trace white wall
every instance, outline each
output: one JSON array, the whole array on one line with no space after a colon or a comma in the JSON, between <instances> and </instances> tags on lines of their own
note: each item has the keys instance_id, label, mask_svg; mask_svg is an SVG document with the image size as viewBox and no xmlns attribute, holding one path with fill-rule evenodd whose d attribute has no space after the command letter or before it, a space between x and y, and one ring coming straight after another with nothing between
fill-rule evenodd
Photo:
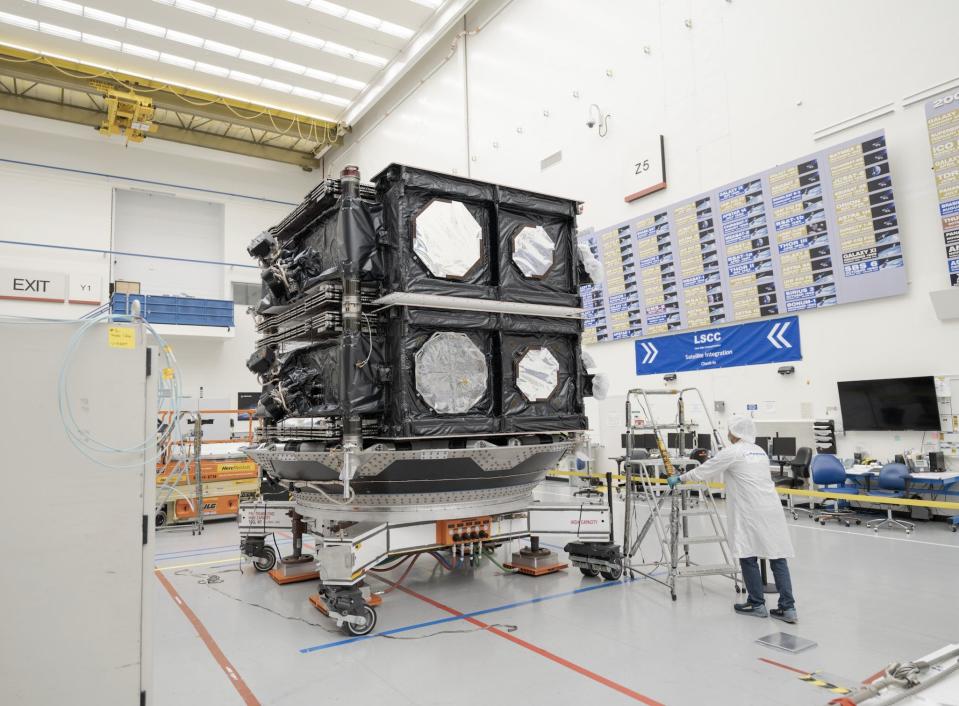
<instances>
[{"instance_id":1,"label":"white wall","mask_svg":"<svg viewBox=\"0 0 959 706\"><path fill-rule=\"evenodd\" d=\"M222 204L225 218L222 251L217 259L227 262L254 264L245 251L247 243L258 233L280 220L321 178L319 171L309 174L292 166L154 140L127 147L115 139L107 140L89 128L0 111L0 159L32 163L28 165L0 161L0 239L101 249L111 249L114 189L134 189L171 195L179 199ZM234 400L236 392L255 390L259 385L245 367L245 361L254 348L254 328L243 307L235 307L236 329L234 338L220 339L176 337L170 340L180 363L186 393L195 396L202 385L206 396ZM107 301L110 266L110 256L0 244L0 261L4 265L41 270L98 275L101 279L103 302ZM90 306L35 302L0 301L0 315L77 318L90 310ZM257 269L225 267L218 297L232 300L231 281L259 282ZM202 278L203 266L153 261L179 278L193 267ZM179 248L168 256L191 258L190 249Z\"/></svg>"},{"instance_id":2,"label":"white wall","mask_svg":"<svg viewBox=\"0 0 959 706\"><path fill-rule=\"evenodd\" d=\"M959 5L948 0L892 1L645 0L627 3L610 0L514 0L475 35L459 42L452 59L436 69L448 51L455 31L362 120L342 148L327 156L330 175L346 164L358 164L367 178L394 161L581 199L587 204L579 225L600 227L621 221L757 171L878 128L886 129L909 284L908 295L801 314L803 357L792 377L778 376L774 364L679 375L678 385L701 387L710 405L715 398L726 402L727 411L742 412L748 402L776 401L776 411L760 411L758 417L797 418L807 402L817 418L836 413L836 380L958 373L959 324L938 322L927 293L948 286L922 103L904 108L901 99L944 82L959 83L955 62L945 60L941 48L952 44ZM669 188L631 205L623 202L627 189L618 167L645 134L666 136ZM612 378L614 392L633 386L663 386L661 377L636 378L632 341L592 345L590 352ZM880 456L917 444L919 434L856 434L840 439L840 453L849 455L860 446ZM814 132L890 102L895 112L817 142ZM606 139L584 126L590 102L612 114ZM468 15L464 26L474 30L502 7L501 0L487 0ZM562 148L561 163L541 172L540 160ZM591 405L592 424L601 426L599 412Z\"/></svg>"}]
</instances>

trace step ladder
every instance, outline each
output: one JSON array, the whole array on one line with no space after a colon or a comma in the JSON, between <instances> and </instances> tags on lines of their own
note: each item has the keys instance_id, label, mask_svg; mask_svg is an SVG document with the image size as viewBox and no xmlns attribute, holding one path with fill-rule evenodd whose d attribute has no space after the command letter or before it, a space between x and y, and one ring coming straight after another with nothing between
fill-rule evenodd
<instances>
[{"instance_id":1,"label":"step ladder","mask_svg":"<svg viewBox=\"0 0 959 706\"><path fill-rule=\"evenodd\" d=\"M686 424L682 394L693 390L702 399L695 387L682 390L629 390L626 402L627 434L627 458L625 464L626 488L626 515L624 525L624 567L631 577L640 574L668 587L673 601L677 600L676 585L677 579L718 575L730 578L740 593L739 568L732 559L724 523L718 511L711 489L704 483L684 483L669 489L650 475L649 465L640 461L631 461L632 437L635 428L632 417L632 402L641 400L647 423L642 432L655 434L666 477L677 473L662 435L663 430L676 429L682 435L695 425ZM658 425L648 395L678 394L678 424ZM633 557L640 555L642 544L653 529L661 549L660 559L652 562L634 563ZM701 564L692 561L691 548L698 545L717 545L723 558L721 563ZM633 528L637 496L643 499L649 515L639 531L633 534ZM690 534L689 517L708 517L707 534ZM718 447L722 442L703 403L703 409ZM637 480L640 490L631 491ZM663 569L667 571L665 580L660 576Z\"/></svg>"}]
</instances>

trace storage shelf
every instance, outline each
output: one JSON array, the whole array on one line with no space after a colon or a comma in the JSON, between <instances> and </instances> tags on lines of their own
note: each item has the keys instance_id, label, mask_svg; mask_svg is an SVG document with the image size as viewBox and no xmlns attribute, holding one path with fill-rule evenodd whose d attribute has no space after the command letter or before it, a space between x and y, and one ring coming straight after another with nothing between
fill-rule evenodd
<instances>
[{"instance_id":1,"label":"storage shelf","mask_svg":"<svg viewBox=\"0 0 959 706\"><path fill-rule=\"evenodd\" d=\"M235 324L234 317L234 302L230 300L199 299L184 297L114 293L111 299L111 311L116 314L129 314L134 301L140 301L141 315L147 322L156 325L161 324L182 327L217 327L232 330Z\"/></svg>"}]
</instances>

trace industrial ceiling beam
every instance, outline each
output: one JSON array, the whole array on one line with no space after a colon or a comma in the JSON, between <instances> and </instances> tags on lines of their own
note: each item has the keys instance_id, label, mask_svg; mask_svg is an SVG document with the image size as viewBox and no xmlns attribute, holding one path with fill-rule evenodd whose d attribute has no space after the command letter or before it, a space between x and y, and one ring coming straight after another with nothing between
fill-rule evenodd
<instances>
[{"instance_id":1,"label":"industrial ceiling beam","mask_svg":"<svg viewBox=\"0 0 959 706\"><path fill-rule=\"evenodd\" d=\"M311 154L254 143L201 131L186 129L158 123L158 131L150 136L154 138L295 165L306 170L311 170L319 167L319 161L313 158ZM0 94L0 110L3 110L98 128L105 117L103 112L19 95Z\"/></svg>"},{"instance_id":2,"label":"industrial ceiling beam","mask_svg":"<svg viewBox=\"0 0 959 706\"><path fill-rule=\"evenodd\" d=\"M45 56L0 44L0 72L7 76L51 86L93 94L100 93L89 84L92 79L113 81L119 86L135 91L140 89L152 98L154 107L192 115L210 120L224 121L235 125L287 135L320 144L338 144L341 140L341 126L334 122L242 101L116 71L106 72L102 69L54 57Z\"/></svg>"}]
</instances>

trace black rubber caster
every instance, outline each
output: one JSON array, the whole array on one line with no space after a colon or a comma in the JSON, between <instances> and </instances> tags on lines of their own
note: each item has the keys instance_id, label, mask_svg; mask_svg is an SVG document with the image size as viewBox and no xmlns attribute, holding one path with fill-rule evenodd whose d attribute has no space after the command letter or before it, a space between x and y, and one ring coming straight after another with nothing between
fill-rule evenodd
<instances>
[{"instance_id":1,"label":"black rubber caster","mask_svg":"<svg viewBox=\"0 0 959 706\"><path fill-rule=\"evenodd\" d=\"M344 622L341 629L348 635L353 636L361 636L369 634L375 627L377 618L375 610L369 606L365 605L360 608L358 616L364 618L364 624L357 624L350 622Z\"/></svg>"},{"instance_id":2,"label":"black rubber caster","mask_svg":"<svg viewBox=\"0 0 959 706\"><path fill-rule=\"evenodd\" d=\"M613 568L599 571L604 579L611 581L619 580L622 576L623 572L623 568L621 565L617 565Z\"/></svg>"},{"instance_id":3,"label":"black rubber caster","mask_svg":"<svg viewBox=\"0 0 959 706\"><path fill-rule=\"evenodd\" d=\"M270 571L275 567L277 559L276 554L273 548L267 546L263 548L263 554L259 556L255 556L253 559L254 568L259 572L266 572Z\"/></svg>"},{"instance_id":4,"label":"black rubber caster","mask_svg":"<svg viewBox=\"0 0 959 706\"><path fill-rule=\"evenodd\" d=\"M580 571L584 576L592 578L599 576L600 572L598 569L585 567L580 567Z\"/></svg>"}]
</instances>

